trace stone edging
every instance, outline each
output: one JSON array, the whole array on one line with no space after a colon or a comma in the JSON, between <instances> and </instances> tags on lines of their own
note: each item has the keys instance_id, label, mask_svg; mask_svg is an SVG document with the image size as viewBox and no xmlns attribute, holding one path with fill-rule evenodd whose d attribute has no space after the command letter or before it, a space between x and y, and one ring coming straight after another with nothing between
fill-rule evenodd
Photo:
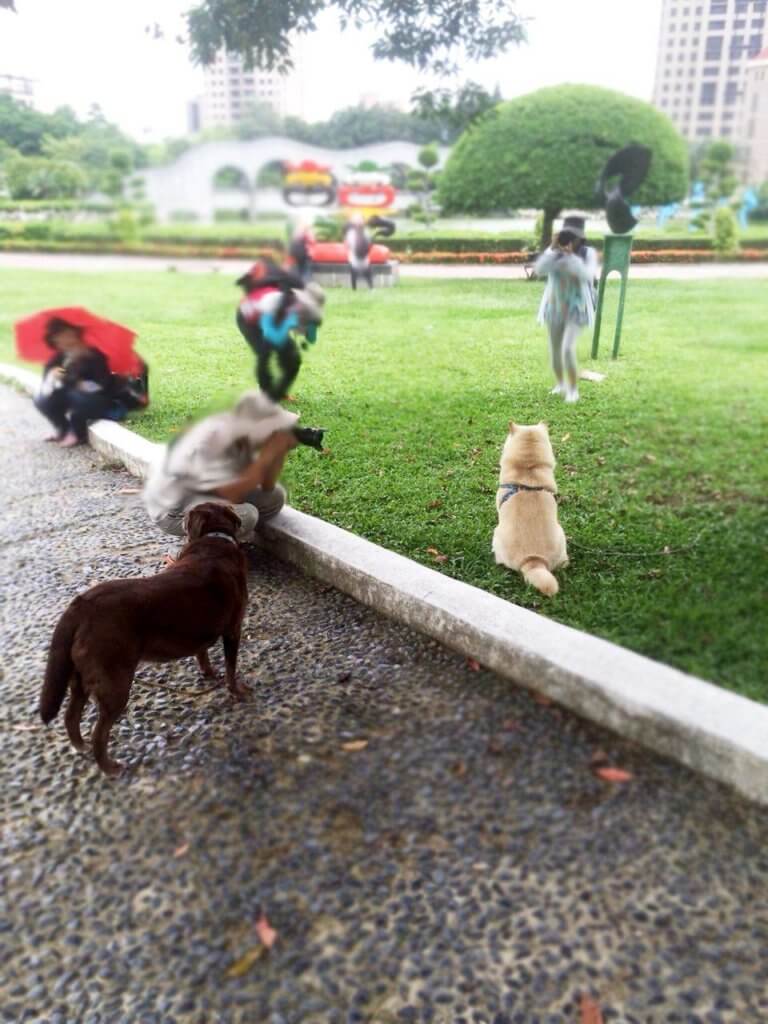
<instances>
[{"instance_id":1,"label":"stone edging","mask_svg":"<svg viewBox=\"0 0 768 1024\"><path fill-rule=\"evenodd\" d=\"M394 553L314 517L287 507L264 531L271 550L308 573L330 583L365 604L432 637L520 685L538 691L580 715L732 787L751 800L768 805L768 708L603 640L555 622ZM91 447L106 457L121 462L134 474L142 477L158 446L113 422L99 421L89 429ZM37 387L39 376L16 367L0 364L0 377L29 391Z\"/></svg>"}]
</instances>

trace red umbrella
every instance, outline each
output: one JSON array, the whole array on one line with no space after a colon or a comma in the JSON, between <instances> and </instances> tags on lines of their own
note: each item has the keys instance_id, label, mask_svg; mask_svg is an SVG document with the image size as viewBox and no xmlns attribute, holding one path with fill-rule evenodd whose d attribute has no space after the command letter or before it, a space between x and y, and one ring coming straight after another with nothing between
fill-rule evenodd
<instances>
[{"instance_id":1,"label":"red umbrella","mask_svg":"<svg viewBox=\"0 0 768 1024\"><path fill-rule=\"evenodd\" d=\"M81 329L84 343L102 352L106 357L112 372L127 375L140 375L142 367L141 359L133 349L135 332L116 323L97 316L82 307L47 309L15 323L16 350L21 358L37 362L46 362L53 356L53 350L45 343L45 334L48 323L53 318L58 318Z\"/></svg>"}]
</instances>

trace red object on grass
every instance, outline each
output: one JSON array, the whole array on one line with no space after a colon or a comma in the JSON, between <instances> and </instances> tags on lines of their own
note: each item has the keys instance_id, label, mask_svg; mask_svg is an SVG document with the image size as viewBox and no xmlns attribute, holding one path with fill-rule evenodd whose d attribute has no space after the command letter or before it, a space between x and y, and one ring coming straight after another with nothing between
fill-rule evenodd
<instances>
[{"instance_id":1,"label":"red object on grass","mask_svg":"<svg viewBox=\"0 0 768 1024\"><path fill-rule=\"evenodd\" d=\"M309 254L313 263L338 263L346 264L348 260L347 248L343 242L316 242L309 245ZM385 246L373 244L368 254L370 264L382 264L387 263L390 257L390 250Z\"/></svg>"},{"instance_id":2,"label":"red object on grass","mask_svg":"<svg viewBox=\"0 0 768 1024\"><path fill-rule=\"evenodd\" d=\"M46 363L56 352L45 343L45 332L51 318L58 318L81 329L84 343L102 352L106 356L111 372L124 375L141 375L142 363L133 346L136 334L128 328L95 315L80 306L44 310L19 321L14 325L17 354L22 358L35 362Z\"/></svg>"}]
</instances>

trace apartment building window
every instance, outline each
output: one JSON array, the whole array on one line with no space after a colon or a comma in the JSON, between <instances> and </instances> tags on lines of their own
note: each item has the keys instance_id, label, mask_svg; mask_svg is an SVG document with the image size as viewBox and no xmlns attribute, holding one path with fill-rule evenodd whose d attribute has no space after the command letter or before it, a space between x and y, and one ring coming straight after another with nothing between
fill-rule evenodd
<instances>
[{"instance_id":1,"label":"apartment building window","mask_svg":"<svg viewBox=\"0 0 768 1024\"><path fill-rule=\"evenodd\" d=\"M710 7L710 14L726 14L728 5L727 0L711 0Z\"/></svg>"},{"instance_id":2,"label":"apartment building window","mask_svg":"<svg viewBox=\"0 0 768 1024\"><path fill-rule=\"evenodd\" d=\"M711 66L703 68L703 77L714 77L718 76L719 72L719 68L716 66Z\"/></svg>"},{"instance_id":3,"label":"apartment building window","mask_svg":"<svg viewBox=\"0 0 768 1024\"><path fill-rule=\"evenodd\" d=\"M723 111L722 117L724 121L729 121L734 120L735 112L731 110Z\"/></svg>"},{"instance_id":4,"label":"apartment building window","mask_svg":"<svg viewBox=\"0 0 768 1024\"><path fill-rule=\"evenodd\" d=\"M721 129L721 136L726 137L731 135L731 128L728 126L723 126Z\"/></svg>"},{"instance_id":5,"label":"apartment building window","mask_svg":"<svg viewBox=\"0 0 768 1024\"><path fill-rule=\"evenodd\" d=\"M733 28L737 30L746 28L746 19L739 19L734 21Z\"/></svg>"},{"instance_id":6,"label":"apartment building window","mask_svg":"<svg viewBox=\"0 0 768 1024\"><path fill-rule=\"evenodd\" d=\"M767 7L766 0L757 0L759 1L754 3L754 13L765 13Z\"/></svg>"},{"instance_id":7,"label":"apartment building window","mask_svg":"<svg viewBox=\"0 0 768 1024\"><path fill-rule=\"evenodd\" d=\"M735 7L736 14L746 13L748 8L748 0L737 0Z\"/></svg>"},{"instance_id":8,"label":"apartment building window","mask_svg":"<svg viewBox=\"0 0 768 1024\"><path fill-rule=\"evenodd\" d=\"M723 31L725 28L725 20L712 20L714 21L709 21L708 26L708 31Z\"/></svg>"},{"instance_id":9,"label":"apartment building window","mask_svg":"<svg viewBox=\"0 0 768 1024\"><path fill-rule=\"evenodd\" d=\"M739 83L734 81L729 81L726 85L724 101L726 105L734 105L737 101L739 94Z\"/></svg>"},{"instance_id":10,"label":"apartment building window","mask_svg":"<svg viewBox=\"0 0 768 1024\"><path fill-rule=\"evenodd\" d=\"M707 123L708 122L712 122L714 119L714 114L711 112L699 112L698 118L699 122Z\"/></svg>"},{"instance_id":11,"label":"apartment building window","mask_svg":"<svg viewBox=\"0 0 768 1024\"><path fill-rule=\"evenodd\" d=\"M698 126L696 132L697 137L701 137L702 138L707 137L711 137L712 133L711 128L702 126Z\"/></svg>"},{"instance_id":12,"label":"apartment building window","mask_svg":"<svg viewBox=\"0 0 768 1024\"><path fill-rule=\"evenodd\" d=\"M762 47L762 33L750 35L748 50L749 58L757 56L760 52Z\"/></svg>"},{"instance_id":13,"label":"apartment building window","mask_svg":"<svg viewBox=\"0 0 768 1024\"><path fill-rule=\"evenodd\" d=\"M709 36L706 41L705 60L720 60L722 55L723 41L723 36Z\"/></svg>"},{"instance_id":14,"label":"apartment building window","mask_svg":"<svg viewBox=\"0 0 768 1024\"><path fill-rule=\"evenodd\" d=\"M744 47L744 37L740 34L736 34L731 37L729 49L729 56L731 60L738 59L740 57Z\"/></svg>"},{"instance_id":15,"label":"apartment building window","mask_svg":"<svg viewBox=\"0 0 768 1024\"><path fill-rule=\"evenodd\" d=\"M752 29L759 29L764 27L765 22L765 18L757 18L752 20L751 25Z\"/></svg>"},{"instance_id":16,"label":"apartment building window","mask_svg":"<svg viewBox=\"0 0 768 1024\"><path fill-rule=\"evenodd\" d=\"M738 76L741 69L737 66L729 66L728 71L728 76Z\"/></svg>"},{"instance_id":17,"label":"apartment building window","mask_svg":"<svg viewBox=\"0 0 768 1024\"><path fill-rule=\"evenodd\" d=\"M701 87L700 96L700 104L706 106L714 105L716 99L717 83L713 82L704 82Z\"/></svg>"}]
</instances>

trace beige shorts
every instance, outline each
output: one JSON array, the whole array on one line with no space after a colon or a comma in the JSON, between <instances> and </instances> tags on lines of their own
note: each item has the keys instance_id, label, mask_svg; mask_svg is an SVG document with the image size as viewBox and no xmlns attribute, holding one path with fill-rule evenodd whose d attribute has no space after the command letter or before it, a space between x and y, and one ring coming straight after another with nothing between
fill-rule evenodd
<instances>
[{"instance_id":1,"label":"beige shorts","mask_svg":"<svg viewBox=\"0 0 768 1024\"><path fill-rule=\"evenodd\" d=\"M210 502L228 505L240 517L241 525L236 537L241 541L250 541L259 523L264 523L277 514L285 504L286 492L278 483L272 490L257 489L249 493L242 503L234 503L218 497L201 493L191 494L189 498L182 506L167 513L155 521L164 533L179 537L184 537L184 517L189 510L199 504Z\"/></svg>"}]
</instances>

